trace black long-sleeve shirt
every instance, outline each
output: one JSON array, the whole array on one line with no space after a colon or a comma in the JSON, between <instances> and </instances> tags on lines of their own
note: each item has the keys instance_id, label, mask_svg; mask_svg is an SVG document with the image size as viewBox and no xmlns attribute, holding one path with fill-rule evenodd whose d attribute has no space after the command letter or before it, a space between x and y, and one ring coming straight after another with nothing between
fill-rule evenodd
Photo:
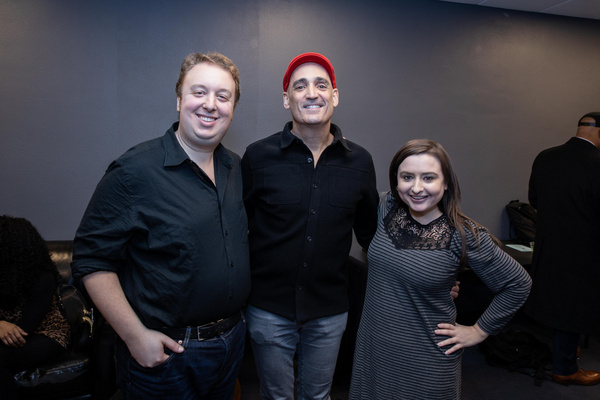
<instances>
[{"instance_id":1,"label":"black long-sleeve shirt","mask_svg":"<svg viewBox=\"0 0 600 400\"><path fill-rule=\"evenodd\" d=\"M98 271L111 271L117 273L128 301L145 326L154 329L200 325L230 316L242 308L249 292L250 276L248 251L247 220L242 198L242 183L239 157L221 145L214 150L215 185L189 158L178 142L175 133L179 123L175 123L163 137L145 142L131 149L111 164L97 187L80 224L74 243L73 275L77 278Z\"/></svg>"},{"instance_id":2,"label":"black long-sleeve shirt","mask_svg":"<svg viewBox=\"0 0 600 400\"><path fill-rule=\"evenodd\" d=\"M331 133L334 137L333 141L323 152L315 166L311 151L300 139L292 134L290 121L282 131L250 145L242 159L242 172L244 184L244 199L249 220L249 234L252 282L249 304L292 320L305 321L348 311L347 273L344 267L351 247L353 229L360 245L367 249L376 229L378 196L374 167L371 155L363 148L343 138L340 128L332 124Z\"/></svg>"}]
</instances>

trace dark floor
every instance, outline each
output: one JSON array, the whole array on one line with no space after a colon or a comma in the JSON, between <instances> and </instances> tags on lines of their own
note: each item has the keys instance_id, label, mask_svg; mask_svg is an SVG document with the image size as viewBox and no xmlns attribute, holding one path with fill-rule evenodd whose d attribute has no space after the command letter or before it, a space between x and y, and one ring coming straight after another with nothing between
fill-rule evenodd
<instances>
[{"instance_id":1,"label":"dark floor","mask_svg":"<svg viewBox=\"0 0 600 400\"><path fill-rule=\"evenodd\" d=\"M557 385L548 379L539 386L534 385L534 378L527 375L489 366L476 346L465 350L462 365L463 369L462 398L464 400L594 400L600 399L600 385L590 387ZM240 381L242 389L242 400L260 400L258 381L254 368L251 352L248 348ZM582 348L579 364L584 369L600 370L600 337L589 337L589 348ZM539 326L522 314L518 314L507 327L533 333L541 340L550 344L550 331ZM332 390L331 400L345 400L348 396L348 375L336 376Z\"/></svg>"},{"instance_id":2,"label":"dark floor","mask_svg":"<svg viewBox=\"0 0 600 400\"><path fill-rule=\"evenodd\" d=\"M557 385L547 378L540 386L535 386L533 377L520 373L489 366L476 345L464 351L462 363L462 400L600 400L600 385L590 387ZM456 299L458 314L457 323L472 325L492 298L491 292L471 273L465 273L458 277L461 282L460 296ZM353 352L353 345L349 338L354 337L358 325L360 296L358 296L355 304L351 304L348 325L341 349L331 395L332 400L347 400ZM250 344L248 340L239 379L242 391L242 400L260 400L259 385ZM587 348L583 339L579 364L581 368L600 371L600 336L588 337ZM523 312L519 312L505 329L516 329L532 333L539 339L551 345L551 331L537 324L526 316ZM359 275L359 281L365 277ZM375 400L389 400L387 399L371 399Z\"/></svg>"},{"instance_id":3,"label":"dark floor","mask_svg":"<svg viewBox=\"0 0 600 400\"><path fill-rule=\"evenodd\" d=\"M462 400L600 400L600 385L590 387L574 386L564 386L553 383L548 377L540 386L535 386L533 377L516 372L512 373L503 369L489 366L476 346L465 350L462 365L463 370L462 395ZM256 375L252 353L248 344L243 362L242 372L239 378L242 390L242 400L260 400L258 379ZM348 398L349 375L351 361L343 355L333 384L331 400L344 400ZM600 337L589 337L587 349L582 337L582 348L579 364L584 369L600 370ZM538 325L520 312L506 328L523 330L532 333L541 340L550 344L550 331ZM88 395L65 400L80 400L89 399ZM472 318L464 317L463 323L469 323Z\"/></svg>"}]
</instances>

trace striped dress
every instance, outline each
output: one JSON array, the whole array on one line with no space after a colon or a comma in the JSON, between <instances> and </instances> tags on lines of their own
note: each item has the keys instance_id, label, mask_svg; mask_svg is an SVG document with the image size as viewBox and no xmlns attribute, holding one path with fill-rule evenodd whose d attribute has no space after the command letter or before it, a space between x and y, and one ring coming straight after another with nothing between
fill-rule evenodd
<instances>
[{"instance_id":1,"label":"striped dress","mask_svg":"<svg viewBox=\"0 0 600 400\"><path fill-rule=\"evenodd\" d=\"M461 251L460 237L444 215L426 225L419 224L402 208L398 206L389 192L380 202L377 232L368 251L369 270L365 301L357 338L349 400L375 400L414 399L422 400L461 399L461 350L448 355L443 354L450 346L440 348L436 344L447 337L434 334L438 323L456 323L456 308L449 293L456 280ZM526 271L493 242L486 230L481 230L479 247L472 234L467 231L468 265L495 294L495 298L477 322L485 332L492 334L498 333L525 301L532 283Z\"/></svg>"}]
</instances>

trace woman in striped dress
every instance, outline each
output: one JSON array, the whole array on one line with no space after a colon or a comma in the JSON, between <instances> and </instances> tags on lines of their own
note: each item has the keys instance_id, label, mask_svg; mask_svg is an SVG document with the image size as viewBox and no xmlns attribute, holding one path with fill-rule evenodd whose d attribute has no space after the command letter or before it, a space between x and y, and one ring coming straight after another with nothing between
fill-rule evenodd
<instances>
[{"instance_id":1,"label":"woman in striped dress","mask_svg":"<svg viewBox=\"0 0 600 400\"><path fill-rule=\"evenodd\" d=\"M513 259L500 249L486 229L464 215L459 209L460 189L448 155L438 142L421 139L408 142L394 155L389 173L391 191L380 199L377 231L368 251L369 270L365 301L357 339L350 392L350 400L437 399L460 399L462 349L482 342L488 335L498 333L525 301L531 286L531 280L525 270ZM449 293L460 269L470 267L495 294L493 301L473 326L463 326L456 323L456 308Z\"/></svg>"}]
</instances>

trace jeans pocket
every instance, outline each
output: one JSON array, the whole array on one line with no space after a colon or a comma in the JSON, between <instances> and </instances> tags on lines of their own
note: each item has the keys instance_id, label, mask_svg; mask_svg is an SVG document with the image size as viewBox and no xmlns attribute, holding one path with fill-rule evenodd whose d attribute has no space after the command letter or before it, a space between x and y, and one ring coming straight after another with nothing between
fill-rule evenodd
<instances>
[{"instance_id":1,"label":"jeans pocket","mask_svg":"<svg viewBox=\"0 0 600 400\"><path fill-rule=\"evenodd\" d=\"M159 373L161 369L165 369L166 367L172 360L175 356L177 354L166 347L164 351L168 356L168 358L162 362L152 367L144 367L139 364L132 356L130 362L130 368L136 369L146 374Z\"/></svg>"}]
</instances>

